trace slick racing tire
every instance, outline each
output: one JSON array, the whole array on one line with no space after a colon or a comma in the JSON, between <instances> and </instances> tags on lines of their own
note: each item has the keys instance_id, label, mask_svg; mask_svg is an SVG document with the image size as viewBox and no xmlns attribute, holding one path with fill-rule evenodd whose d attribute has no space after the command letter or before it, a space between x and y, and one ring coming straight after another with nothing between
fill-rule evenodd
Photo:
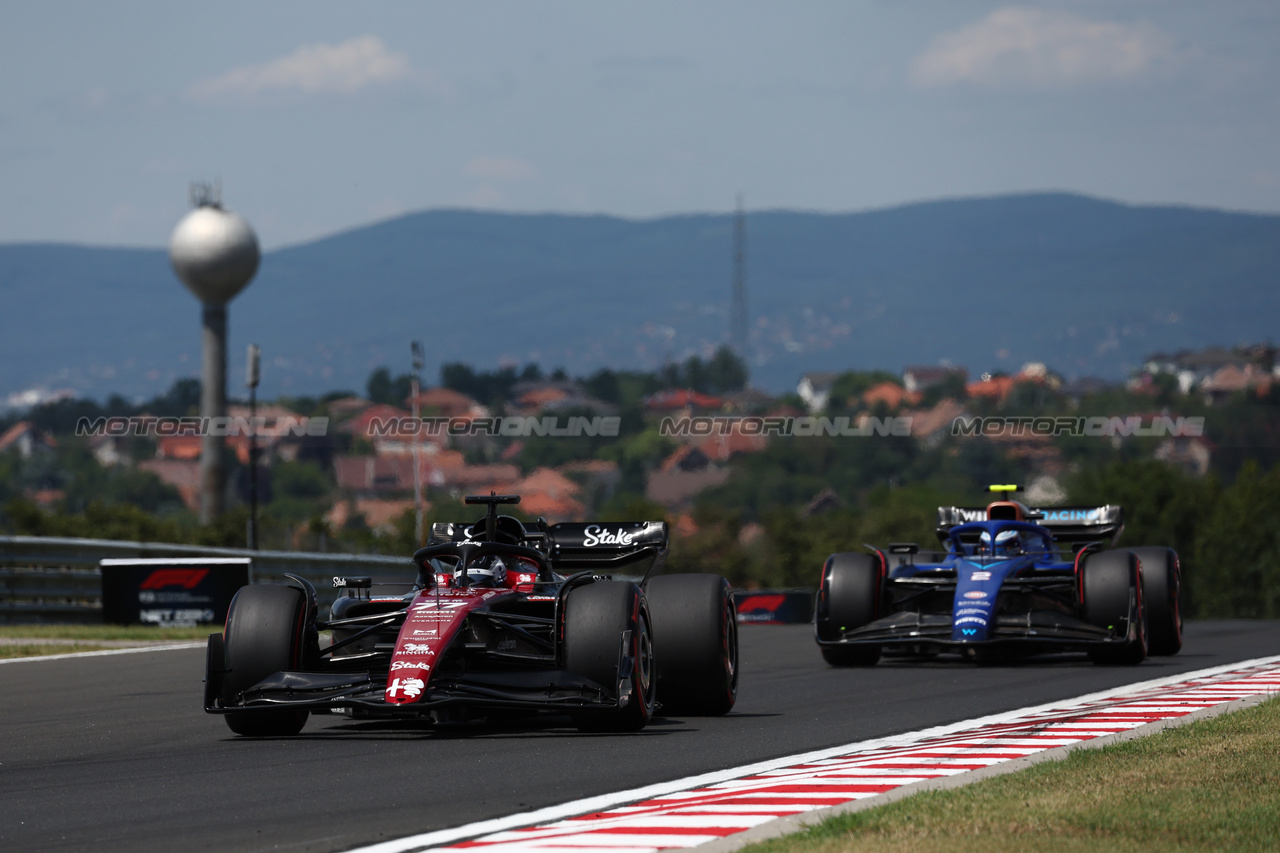
<instances>
[{"instance_id":1,"label":"slick racing tire","mask_svg":"<svg viewBox=\"0 0 1280 853\"><path fill-rule=\"evenodd\" d=\"M268 676L280 671L299 669L304 664L306 605L303 590L291 586L262 584L242 587L234 596L229 607L224 634L224 649L226 668L221 684L222 704L229 706L235 704L240 693ZM304 710L283 709L230 712L224 715L229 728L237 734L254 737L289 736L298 734L307 722L308 712Z\"/></svg>"},{"instance_id":2,"label":"slick racing tire","mask_svg":"<svg viewBox=\"0 0 1280 853\"><path fill-rule=\"evenodd\" d=\"M630 687L630 694L623 708L611 710L583 710L572 715L575 725L582 731L638 731L648 724L654 712L657 683L650 614L644 592L633 583L621 581L598 581L574 589L566 596L564 619L565 669L590 679L614 693L625 673Z\"/></svg>"},{"instance_id":3,"label":"slick racing tire","mask_svg":"<svg viewBox=\"0 0 1280 853\"><path fill-rule=\"evenodd\" d=\"M1144 547L1132 549L1140 562L1143 588L1143 601L1146 612L1150 655L1173 655L1178 653L1182 646L1182 616L1180 604L1180 564L1177 554L1173 549L1162 547Z\"/></svg>"},{"instance_id":4,"label":"slick racing tire","mask_svg":"<svg viewBox=\"0 0 1280 853\"><path fill-rule=\"evenodd\" d=\"M824 565L815 624L817 637L822 641L839 640L846 631L868 624L880 615L881 581L881 568L879 558L873 554L853 553L836 553L829 557ZM855 645L822 645L821 650L824 660L833 667L873 666L880 659L881 649L877 646Z\"/></svg>"},{"instance_id":5,"label":"slick racing tire","mask_svg":"<svg viewBox=\"0 0 1280 853\"><path fill-rule=\"evenodd\" d=\"M738 687L738 645L736 608L729 583L723 577L713 574L679 574L654 577L647 582L645 591L652 617L655 658L657 663L658 697L664 712L689 715L724 715L734 706Z\"/></svg>"},{"instance_id":6,"label":"slick racing tire","mask_svg":"<svg viewBox=\"0 0 1280 853\"><path fill-rule=\"evenodd\" d=\"M1089 556L1081 568L1082 611L1085 621L1115 633L1123 626L1127 638L1124 642L1090 650L1089 656L1095 663L1107 665L1137 665L1145 659L1148 651L1146 623L1143 601L1141 575L1137 557L1128 550L1106 551Z\"/></svg>"}]
</instances>

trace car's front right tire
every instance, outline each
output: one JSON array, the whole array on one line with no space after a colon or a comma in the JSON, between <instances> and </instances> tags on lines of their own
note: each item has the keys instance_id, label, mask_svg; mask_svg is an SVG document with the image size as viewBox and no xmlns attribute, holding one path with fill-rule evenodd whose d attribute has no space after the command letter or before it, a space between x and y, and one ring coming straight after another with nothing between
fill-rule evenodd
<instances>
[{"instance_id":1,"label":"car's front right tire","mask_svg":"<svg viewBox=\"0 0 1280 853\"><path fill-rule=\"evenodd\" d=\"M276 672L300 669L303 663L306 610L304 592L297 587L272 584L254 584L239 589L230 603L224 634L225 671L222 678L221 691L223 704L228 706L237 703L239 694ZM228 727L237 734L254 737L289 736L299 733L308 719L308 711L292 709L232 711L224 715Z\"/></svg>"},{"instance_id":2,"label":"car's front right tire","mask_svg":"<svg viewBox=\"0 0 1280 853\"><path fill-rule=\"evenodd\" d=\"M835 641L841 639L845 632L870 623L880 615L881 581L881 567L878 555L847 552L833 554L824 562L815 627L819 641ZM829 665L838 667L869 666L879 662L881 647L873 645L850 644L846 645L820 645L822 656Z\"/></svg>"}]
</instances>

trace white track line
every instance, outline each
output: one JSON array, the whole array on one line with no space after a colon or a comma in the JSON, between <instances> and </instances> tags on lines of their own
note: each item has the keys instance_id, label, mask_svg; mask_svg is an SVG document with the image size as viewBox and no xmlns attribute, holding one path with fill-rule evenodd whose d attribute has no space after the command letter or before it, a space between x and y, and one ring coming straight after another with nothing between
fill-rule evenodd
<instances>
[{"instance_id":1,"label":"white track line","mask_svg":"<svg viewBox=\"0 0 1280 853\"><path fill-rule=\"evenodd\" d=\"M197 642L175 643L166 645L112 649L93 651L21 657L0 659L0 664L5 664L48 661L97 656L105 656L182 649L203 648L207 646L207 640ZM85 640L86 644L92 644L91 640Z\"/></svg>"},{"instance_id":2,"label":"white track line","mask_svg":"<svg viewBox=\"0 0 1280 853\"><path fill-rule=\"evenodd\" d=\"M348 853L403 853L442 847L509 853L514 851L640 853L712 843L780 818L877 797L902 786L926 780L969 775L975 770L1103 737L1109 738L1164 720L1174 719L1250 696L1280 691L1280 655L1235 663L1124 686L1075 698L907 733L810 752L588 798L546 808L356 848Z\"/></svg>"}]
</instances>

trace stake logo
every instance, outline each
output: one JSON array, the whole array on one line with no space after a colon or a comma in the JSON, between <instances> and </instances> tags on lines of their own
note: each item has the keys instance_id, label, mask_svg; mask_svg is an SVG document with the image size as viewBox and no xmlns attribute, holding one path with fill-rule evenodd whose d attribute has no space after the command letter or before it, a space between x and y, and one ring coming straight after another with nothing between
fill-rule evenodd
<instances>
[{"instance_id":1,"label":"stake logo","mask_svg":"<svg viewBox=\"0 0 1280 853\"><path fill-rule=\"evenodd\" d=\"M405 669L411 669L425 671L429 671L431 667L430 664L414 661L406 661L402 660L393 662L390 669L394 671Z\"/></svg>"},{"instance_id":2,"label":"stake logo","mask_svg":"<svg viewBox=\"0 0 1280 853\"><path fill-rule=\"evenodd\" d=\"M584 547L593 547L599 544L606 544L626 546L632 544L633 536L620 528L616 533L611 533L605 528L595 525L589 525L584 531Z\"/></svg>"}]
</instances>

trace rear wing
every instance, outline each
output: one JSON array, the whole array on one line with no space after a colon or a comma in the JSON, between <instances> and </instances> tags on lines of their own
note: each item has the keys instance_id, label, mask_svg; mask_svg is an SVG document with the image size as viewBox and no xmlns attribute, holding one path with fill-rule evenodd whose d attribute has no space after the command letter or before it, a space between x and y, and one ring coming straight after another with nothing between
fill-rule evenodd
<instances>
[{"instance_id":1,"label":"rear wing","mask_svg":"<svg viewBox=\"0 0 1280 853\"><path fill-rule=\"evenodd\" d=\"M565 522L547 527L543 521L525 524L506 516L500 516L496 528L497 532L511 537L506 541L519 539L521 544L546 553L555 568L577 570L604 569L624 565L649 557L665 559L669 543L669 529L666 522ZM484 524L477 522L473 524L438 522L431 525L428 545L452 542L480 541L483 537ZM652 569L660 568L661 563L656 563Z\"/></svg>"},{"instance_id":2,"label":"rear wing","mask_svg":"<svg viewBox=\"0 0 1280 853\"><path fill-rule=\"evenodd\" d=\"M664 561L669 546L669 529L667 523L662 521L644 522L566 522L551 526L547 532L550 558L556 567L581 569L608 568L651 557ZM660 563L654 565L650 571L660 568Z\"/></svg>"},{"instance_id":3,"label":"rear wing","mask_svg":"<svg viewBox=\"0 0 1280 853\"><path fill-rule=\"evenodd\" d=\"M1113 546L1123 530L1123 509L1118 505L1105 505L1096 507L1064 507L1030 508L1026 520L1049 530L1056 541L1076 544L1108 540ZM987 520L987 510L982 508L946 506L938 508L938 521L937 534L940 540L945 540L950 529L957 525L973 521Z\"/></svg>"}]
</instances>

